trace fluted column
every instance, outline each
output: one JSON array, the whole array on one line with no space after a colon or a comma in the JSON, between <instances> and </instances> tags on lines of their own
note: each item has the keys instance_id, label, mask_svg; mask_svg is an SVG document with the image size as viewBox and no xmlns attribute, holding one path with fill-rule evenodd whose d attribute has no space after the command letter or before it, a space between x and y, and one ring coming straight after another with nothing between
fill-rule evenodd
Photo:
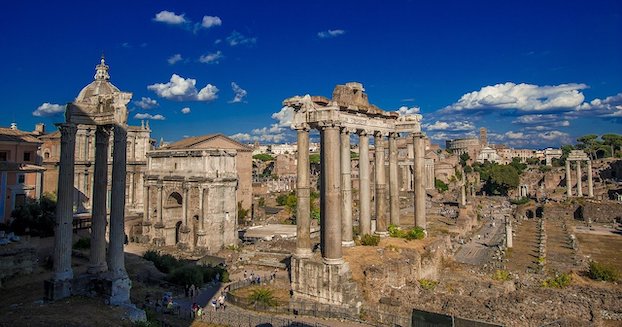
<instances>
[{"instance_id":1,"label":"fluted column","mask_svg":"<svg viewBox=\"0 0 622 327\"><path fill-rule=\"evenodd\" d=\"M200 217L200 230L203 231L204 231L205 226L204 225L205 218L204 217L204 188L205 187L201 186L199 188L199 211L201 216Z\"/></svg>"},{"instance_id":2,"label":"fluted column","mask_svg":"<svg viewBox=\"0 0 622 327\"><path fill-rule=\"evenodd\" d=\"M332 125L322 126L320 134L321 140L321 192L320 197L322 206L321 211L321 243L322 259L325 264L343 264L341 240L342 239L341 222L340 193L340 146L339 127Z\"/></svg>"},{"instance_id":3,"label":"fluted column","mask_svg":"<svg viewBox=\"0 0 622 327\"><path fill-rule=\"evenodd\" d=\"M371 234L370 196L370 182L369 159L369 137L366 131L361 131L359 134L359 207L359 227L361 235Z\"/></svg>"},{"instance_id":4,"label":"fluted column","mask_svg":"<svg viewBox=\"0 0 622 327\"><path fill-rule=\"evenodd\" d=\"M570 160L566 159L565 163L566 177L566 181L567 195L568 197L572 197L572 190L571 173Z\"/></svg>"},{"instance_id":5,"label":"fluted column","mask_svg":"<svg viewBox=\"0 0 622 327\"><path fill-rule=\"evenodd\" d=\"M424 229L426 229L426 208L425 210L426 195L424 181L424 169L425 161L424 156L425 148L424 137L422 132L413 133L414 163L414 199L415 225Z\"/></svg>"},{"instance_id":6,"label":"fluted column","mask_svg":"<svg viewBox=\"0 0 622 327\"><path fill-rule=\"evenodd\" d=\"M53 280L60 281L69 280L73 278L73 272L71 266L72 236L74 178L75 149L76 133L77 129L75 125L71 124L60 124L61 138L61 145L60 162L58 182L58 192L56 210L56 216L54 246L54 256L53 260L54 270ZM68 293L63 296L69 296Z\"/></svg>"},{"instance_id":7,"label":"fluted column","mask_svg":"<svg viewBox=\"0 0 622 327\"><path fill-rule=\"evenodd\" d=\"M127 278L127 274L124 263L124 249L125 233L124 229L125 207L126 175L126 159L127 137L127 126L119 125L115 125L113 132L114 132L113 164L112 171L112 190L111 194L109 250L108 257L108 267L113 279L123 279Z\"/></svg>"},{"instance_id":8,"label":"fluted column","mask_svg":"<svg viewBox=\"0 0 622 327\"><path fill-rule=\"evenodd\" d=\"M592 197L594 196L593 189L592 165L591 160L587 160L587 171L588 191L588 197Z\"/></svg>"},{"instance_id":9,"label":"fluted column","mask_svg":"<svg viewBox=\"0 0 622 327\"><path fill-rule=\"evenodd\" d=\"M345 127L341 131L341 195L342 199L341 204L342 234L342 246L349 247L355 246L352 235L352 194L351 171L350 137L350 132Z\"/></svg>"},{"instance_id":10,"label":"fluted column","mask_svg":"<svg viewBox=\"0 0 622 327\"><path fill-rule=\"evenodd\" d=\"M386 199L385 200L386 190L385 162L384 147L384 135L380 132L376 132L374 135L375 151L375 195L376 200L375 204L376 212L376 233L382 236L388 235L387 228Z\"/></svg>"},{"instance_id":11,"label":"fluted column","mask_svg":"<svg viewBox=\"0 0 622 327\"><path fill-rule=\"evenodd\" d=\"M310 236L310 192L309 169L309 131L308 127L302 127L297 130L297 187L296 191L297 195L297 212L296 216L297 226L297 238L295 256L299 258L309 258L312 254Z\"/></svg>"},{"instance_id":12,"label":"fluted column","mask_svg":"<svg viewBox=\"0 0 622 327\"><path fill-rule=\"evenodd\" d=\"M577 183L577 195L578 197L582 197L583 196L582 187L582 178L581 165L581 161L576 161L576 165Z\"/></svg>"},{"instance_id":13,"label":"fluted column","mask_svg":"<svg viewBox=\"0 0 622 327\"><path fill-rule=\"evenodd\" d=\"M389 136L389 184L390 206L390 221L392 225L399 226L400 224L399 196L398 165L398 158L397 139L398 133L391 133Z\"/></svg>"},{"instance_id":14,"label":"fluted column","mask_svg":"<svg viewBox=\"0 0 622 327\"><path fill-rule=\"evenodd\" d=\"M143 224L147 223L151 225L150 208L150 195L149 197L150 191L150 187L151 186L147 185L146 180L144 180L143 193L144 200L143 201L143 207L144 211L143 220Z\"/></svg>"},{"instance_id":15,"label":"fluted column","mask_svg":"<svg viewBox=\"0 0 622 327\"><path fill-rule=\"evenodd\" d=\"M414 189L414 178L413 174L414 170L411 165L407 165L409 166L406 166L408 175L408 185L407 190L409 191L413 191ZM414 144L412 143L407 143L407 147L408 155L407 153L408 162L412 162L414 159Z\"/></svg>"},{"instance_id":16,"label":"fluted column","mask_svg":"<svg viewBox=\"0 0 622 327\"><path fill-rule=\"evenodd\" d=\"M107 219L107 196L108 174L108 151L110 135L110 126L97 126L95 134L95 140L96 144L95 149L94 182L92 201L92 214L91 237L90 262L88 272L94 274L102 272L107 270L106 255L106 239L105 239Z\"/></svg>"}]
</instances>

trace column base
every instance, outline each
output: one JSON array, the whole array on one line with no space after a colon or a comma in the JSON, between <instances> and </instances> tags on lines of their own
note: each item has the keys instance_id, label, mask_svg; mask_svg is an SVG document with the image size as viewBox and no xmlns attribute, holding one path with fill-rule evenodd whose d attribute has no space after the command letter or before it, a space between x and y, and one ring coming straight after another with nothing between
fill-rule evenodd
<instances>
[{"instance_id":1,"label":"column base","mask_svg":"<svg viewBox=\"0 0 622 327\"><path fill-rule=\"evenodd\" d=\"M313 253L310 248L297 248L294 253L293 256L298 259L304 259L311 258L313 255Z\"/></svg>"},{"instance_id":2,"label":"column base","mask_svg":"<svg viewBox=\"0 0 622 327\"><path fill-rule=\"evenodd\" d=\"M342 258L324 258L323 256L322 261L323 263L327 265L339 265L344 263L344 259Z\"/></svg>"},{"instance_id":3,"label":"column base","mask_svg":"<svg viewBox=\"0 0 622 327\"><path fill-rule=\"evenodd\" d=\"M107 264L108 263L104 262L97 265L92 265L88 267L87 272L88 274L95 275L105 272L108 270Z\"/></svg>"},{"instance_id":4,"label":"column base","mask_svg":"<svg viewBox=\"0 0 622 327\"><path fill-rule=\"evenodd\" d=\"M66 298L71 296L72 288L72 279L58 280L50 279L52 280L45 280L44 282L45 298L48 300L54 301Z\"/></svg>"},{"instance_id":5,"label":"column base","mask_svg":"<svg viewBox=\"0 0 622 327\"><path fill-rule=\"evenodd\" d=\"M131 280L127 277L122 277L120 278L115 278L107 279L106 284L106 290L107 300L108 304L113 305L126 305L131 303L130 298Z\"/></svg>"},{"instance_id":6,"label":"column base","mask_svg":"<svg viewBox=\"0 0 622 327\"><path fill-rule=\"evenodd\" d=\"M382 238L388 237L389 236L389 232L387 231L375 231L374 234L376 234L376 235L381 237Z\"/></svg>"},{"instance_id":7,"label":"column base","mask_svg":"<svg viewBox=\"0 0 622 327\"><path fill-rule=\"evenodd\" d=\"M353 240L351 241L342 241L342 247L353 247L355 246L355 242Z\"/></svg>"}]
</instances>

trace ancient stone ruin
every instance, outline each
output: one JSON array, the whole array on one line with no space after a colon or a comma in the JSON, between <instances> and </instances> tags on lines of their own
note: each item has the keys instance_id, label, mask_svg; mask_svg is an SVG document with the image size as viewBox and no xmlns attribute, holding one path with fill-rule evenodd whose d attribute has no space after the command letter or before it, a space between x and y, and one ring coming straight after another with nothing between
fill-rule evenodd
<instances>
[{"instance_id":1,"label":"ancient stone ruin","mask_svg":"<svg viewBox=\"0 0 622 327\"><path fill-rule=\"evenodd\" d=\"M360 217L359 222L361 235L372 233L370 207L369 135L373 135L375 147L375 189L376 235L387 236L388 223L399 225L399 190L397 148L397 139L406 132L413 138L414 150L414 182L415 224L425 230L426 226L425 208L424 161L424 135L421 131L421 115L400 115L395 112L384 111L369 103L362 84L354 82L336 86L331 99L321 96L296 96L285 100L283 104L295 109L292 126L297 130L298 141L297 192L297 242L291 265L291 282L294 299L306 299L358 309L360 303L356 285L350 278L350 270L342 255L342 247L354 246L352 234L352 205L350 143L350 134L357 134L359 138ZM321 259L313 257L310 238L309 129L320 130L321 154L321 179L320 183L321 223L320 243ZM385 162L385 141L388 137L389 149L389 211L385 202L386 193Z\"/></svg>"}]
</instances>

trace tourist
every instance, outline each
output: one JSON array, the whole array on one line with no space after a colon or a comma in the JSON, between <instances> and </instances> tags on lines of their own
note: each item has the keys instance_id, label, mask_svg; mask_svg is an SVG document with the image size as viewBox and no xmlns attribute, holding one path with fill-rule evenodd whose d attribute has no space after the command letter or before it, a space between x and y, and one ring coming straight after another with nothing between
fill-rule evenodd
<instances>
[{"instance_id":1,"label":"tourist","mask_svg":"<svg viewBox=\"0 0 622 327\"><path fill-rule=\"evenodd\" d=\"M224 312L226 308L225 299L226 298L222 295L218 298L219 306L222 307L223 311Z\"/></svg>"},{"instance_id":2,"label":"tourist","mask_svg":"<svg viewBox=\"0 0 622 327\"><path fill-rule=\"evenodd\" d=\"M191 318L194 319L197 317L197 312L199 308L198 304L195 302L194 302L191 307Z\"/></svg>"},{"instance_id":3,"label":"tourist","mask_svg":"<svg viewBox=\"0 0 622 327\"><path fill-rule=\"evenodd\" d=\"M214 313L216 310L217 301L216 299L212 299L211 304L213 308Z\"/></svg>"},{"instance_id":4,"label":"tourist","mask_svg":"<svg viewBox=\"0 0 622 327\"><path fill-rule=\"evenodd\" d=\"M200 306L198 306L197 310L197 314L196 314L199 319L202 320L203 320L204 316L203 308Z\"/></svg>"},{"instance_id":5,"label":"tourist","mask_svg":"<svg viewBox=\"0 0 622 327\"><path fill-rule=\"evenodd\" d=\"M247 272L245 269L243 276L244 278L242 279L246 280L247 278Z\"/></svg>"}]
</instances>

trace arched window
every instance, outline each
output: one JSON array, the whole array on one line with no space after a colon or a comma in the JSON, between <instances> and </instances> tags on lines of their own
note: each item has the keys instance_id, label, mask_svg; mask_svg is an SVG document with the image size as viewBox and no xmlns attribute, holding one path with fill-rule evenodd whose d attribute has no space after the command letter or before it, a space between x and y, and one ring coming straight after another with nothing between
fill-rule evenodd
<instances>
[{"instance_id":1,"label":"arched window","mask_svg":"<svg viewBox=\"0 0 622 327\"><path fill-rule=\"evenodd\" d=\"M182 201L182 196L178 193L177 192L173 192L168 196L166 205L168 206L166 207L177 207L182 205L183 199Z\"/></svg>"}]
</instances>

